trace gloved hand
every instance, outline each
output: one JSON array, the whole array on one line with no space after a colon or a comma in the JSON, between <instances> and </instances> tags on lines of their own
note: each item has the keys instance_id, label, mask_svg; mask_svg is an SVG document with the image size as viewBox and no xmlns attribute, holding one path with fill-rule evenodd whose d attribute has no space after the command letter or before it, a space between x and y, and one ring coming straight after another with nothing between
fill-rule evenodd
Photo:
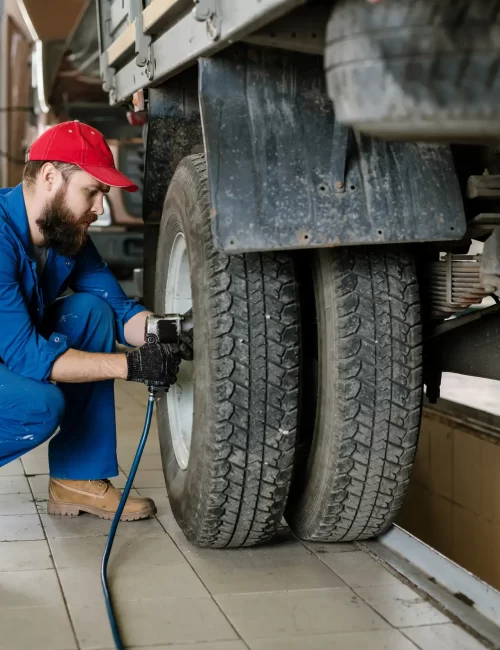
<instances>
[{"instance_id":1,"label":"gloved hand","mask_svg":"<svg viewBox=\"0 0 500 650\"><path fill-rule=\"evenodd\" d=\"M193 329L192 329L185 333L181 333L179 337L179 348L180 354L182 359L190 361L194 360L193 359Z\"/></svg>"},{"instance_id":2,"label":"gloved hand","mask_svg":"<svg viewBox=\"0 0 500 650\"><path fill-rule=\"evenodd\" d=\"M131 381L140 382L157 386L168 387L176 382L181 356L178 344L146 344L136 350L126 353L128 370L127 381Z\"/></svg>"},{"instance_id":3,"label":"gloved hand","mask_svg":"<svg viewBox=\"0 0 500 650\"><path fill-rule=\"evenodd\" d=\"M187 332L182 332L179 337L179 348L182 359L190 361L193 360L193 327ZM192 320L192 308L183 315L184 320Z\"/></svg>"}]
</instances>

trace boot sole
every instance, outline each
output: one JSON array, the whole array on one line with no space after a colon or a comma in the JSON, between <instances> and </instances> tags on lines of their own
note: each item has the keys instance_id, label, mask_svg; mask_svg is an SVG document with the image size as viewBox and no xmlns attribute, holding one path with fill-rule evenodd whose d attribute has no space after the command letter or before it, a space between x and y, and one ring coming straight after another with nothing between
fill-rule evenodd
<instances>
[{"instance_id":1,"label":"boot sole","mask_svg":"<svg viewBox=\"0 0 500 650\"><path fill-rule=\"evenodd\" d=\"M49 500L47 507L47 513L50 515L55 515L73 517L77 517L83 512L91 514L105 520L114 520L115 512L109 512L90 506L78 506L74 504L60 503L56 503ZM135 521L145 519L155 515L158 512L156 507L152 508L134 513L123 513L119 521Z\"/></svg>"}]
</instances>

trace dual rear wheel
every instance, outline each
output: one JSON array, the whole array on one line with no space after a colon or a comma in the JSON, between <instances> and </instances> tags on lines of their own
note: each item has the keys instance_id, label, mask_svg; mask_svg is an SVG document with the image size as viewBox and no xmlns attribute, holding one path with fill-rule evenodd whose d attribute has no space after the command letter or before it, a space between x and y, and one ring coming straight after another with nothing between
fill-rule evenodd
<instances>
[{"instance_id":1,"label":"dual rear wheel","mask_svg":"<svg viewBox=\"0 0 500 650\"><path fill-rule=\"evenodd\" d=\"M181 313L193 308L194 330L194 362L182 364L177 384L161 399L157 411L163 465L171 508L182 531L195 545L215 547L239 547L260 544L271 539L285 518L290 527L302 540L345 541L365 539L383 532L393 522L404 497L417 445L422 395L420 308L414 261L409 254L376 248L368 249L319 250L308 257L291 253L257 253L227 256L215 250L212 240L207 176L204 155L187 156L180 164L169 187L164 206L158 250L155 309L159 313Z\"/></svg>"}]
</instances>

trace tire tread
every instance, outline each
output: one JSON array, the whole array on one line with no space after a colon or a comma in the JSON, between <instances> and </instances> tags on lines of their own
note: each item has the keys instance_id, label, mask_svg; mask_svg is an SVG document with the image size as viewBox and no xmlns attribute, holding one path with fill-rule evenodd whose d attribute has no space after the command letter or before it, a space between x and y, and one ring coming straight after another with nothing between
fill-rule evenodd
<instances>
[{"instance_id":1,"label":"tire tread","mask_svg":"<svg viewBox=\"0 0 500 650\"><path fill-rule=\"evenodd\" d=\"M203 546L228 547L250 546L262 543L273 537L282 519L290 484L294 458L297 421L299 369L299 329L297 291L292 260L288 254L250 254L227 256L213 249L211 225L207 218L201 234L209 261L209 287L213 328L216 333L211 342L210 356L217 369L215 392L216 400L211 414L217 434L209 439L209 455L214 461L210 469L210 483L206 485L207 507L196 543ZM202 211L209 215L210 207L206 166L204 155L193 155L184 160L184 164L193 166L198 181L197 190ZM286 425L288 434L282 435Z\"/></svg>"},{"instance_id":2,"label":"tire tread","mask_svg":"<svg viewBox=\"0 0 500 650\"><path fill-rule=\"evenodd\" d=\"M329 430L335 438L337 452L327 458L329 482L322 486L322 494L299 497L288 519L299 536L314 541L350 541L368 539L385 531L393 522L406 491L417 446L422 398L422 340L419 293L413 258L404 252L382 252L359 248L330 253L329 268L336 323L331 357L337 361L334 390L337 400L334 405L335 425ZM319 507L311 507L311 499L320 499Z\"/></svg>"}]
</instances>

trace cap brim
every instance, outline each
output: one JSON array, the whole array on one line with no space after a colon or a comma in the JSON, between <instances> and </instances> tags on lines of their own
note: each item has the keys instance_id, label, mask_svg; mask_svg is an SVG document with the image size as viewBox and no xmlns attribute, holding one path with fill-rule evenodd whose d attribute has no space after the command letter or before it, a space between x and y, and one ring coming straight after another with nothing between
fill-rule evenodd
<instances>
[{"instance_id":1,"label":"cap brim","mask_svg":"<svg viewBox=\"0 0 500 650\"><path fill-rule=\"evenodd\" d=\"M119 171L113 168L88 165L79 165L82 170L88 173L103 184L122 189L129 192L135 192L140 188L135 184L127 177Z\"/></svg>"}]
</instances>

